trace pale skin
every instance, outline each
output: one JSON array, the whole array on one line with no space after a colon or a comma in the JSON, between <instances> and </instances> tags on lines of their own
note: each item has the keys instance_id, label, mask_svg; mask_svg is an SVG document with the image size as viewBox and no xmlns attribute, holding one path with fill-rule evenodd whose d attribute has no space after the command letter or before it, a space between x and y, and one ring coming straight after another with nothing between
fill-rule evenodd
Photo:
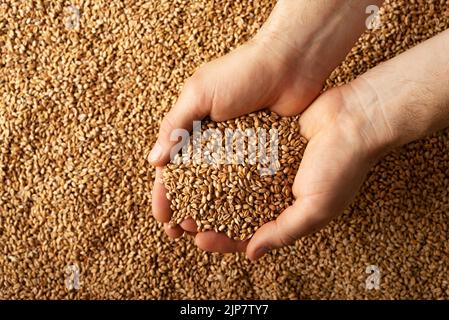
<instances>
[{"instance_id":1,"label":"pale skin","mask_svg":"<svg viewBox=\"0 0 449 320\"><path fill-rule=\"evenodd\" d=\"M449 30L372 69L347 85L332 89L319 96L323 83L332 70L340 63L364 29L366 16L365 8L372 4L381 5L382 1L365 0L327 1L286 0L279 1L269 19L254 39L227 55L203 66L188 80L178 100L162 122L158 139L149 157L150 163L156 167L156 179L153 189L153 214L158 221L163 222L166 233L175 239L185 233L195 236L195 244L203 250L217 252L245 252L251 260L256 260L270 250L293 244L297 239L320 229L341 213L350 204L373 164L389 150L449 126ZM170 149L175 142L170 142L169 135L174 128L191 128L193 121L209 116L216 121L222 121L265 108L282 115L302 114L300 119L301 133L309 142L292 188L295 199L294 204L281 213L277 219L262 226L249 241L236 241L213 231L197 232L195 222L190 218L175 227L169 226L171 211L161 179L161 170L169 160Z\"/></svg>"}]
</instances>

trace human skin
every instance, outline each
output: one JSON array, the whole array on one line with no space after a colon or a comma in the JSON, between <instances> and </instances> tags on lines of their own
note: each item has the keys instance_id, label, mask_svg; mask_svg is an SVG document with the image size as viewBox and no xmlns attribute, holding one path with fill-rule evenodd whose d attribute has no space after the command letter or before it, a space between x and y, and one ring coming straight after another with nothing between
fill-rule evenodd
<instances>
[{"instance_id":1,"label":"human skin","mask_svg":"<svg viewBox=\"0 0 449 320\"><path fill-rule=\"evenodd\" d=\"M216 235L198 234L196 241L202 249L210 251L225 248L223 244L219 248L215 248L218 240L226 243L226 249L244 249L251 260L256 260L269 250L292 244L299 238L323 227L346 208L353 199L371 166L380 158L392 149L449 126L449 37L449 30L446 31L397 57L372 69L347 85L333 89L323 94L305 111L300 119L301 132L309 141L293 185L294 204L283 212L277 219L262 226L251 239L247 245L233 242Z\"/></svg>"},{"instance_id":2,"label":"human skin","mask_svg":"<svg viewBox=\"0 0 449 320\"><path fill-rule=\"evenodd\" d=\"M222 121L266 108L281 115L294 115L303 111L319 94L327 77L342 61L366 27L365 23L367 16L365 12L367 6L384 2L379 0L279 0L267 21L253 39L226 55L202 66L186 82L176 103L163 119L157 141L149 157L151 164L157 167L165 165L170 159L170 149L177 143L169 140L172 130L179 128L191 129L193 121L209 116L213 121Z\"/></svg>"},{"instance_id":3,"label":"human skin","mask_svg":"<svg viewBox=\"0 0 449 320\"><path fill-rule=\"evenodd\" d=\"M309 141L292 189L296 200L293 205L284 211L277 219L262 226L249 241L234 241L221 234L210 231L196 234L195 242L203 250L223 252L245 251L250 259L255 260L271 249L291 244L300 237L319 229L344 210L353 198L364 179L368 170L380 157L391 149L449 125L449 58L446 54L449 48L449 30L440 35L373 69L347 85L327 91L312 103L300 118L301 132ZM270 58L267 65L260 64L257 73L248 66L242 67L242 57L247 63L249 55L261 64L268 53L263 35L255 38L254 42L206 66L195 79L206 79L212 70L232 70L231 66L244 73L240 84L233 80L241 79L232 72L232 85L227 87L231 100L221 105L211 102L222 101L212 93L212 99L208 99L207 85L213 82L195 80L194 90L183 91L167 122L163 123L158 141L160 149L169 151L170 145L165 138L172 128L180 127L187 128L190 121L208 114L216 121L224 120L268 106L272 110L281 114L295 114L304 110L310 103L304 92L295 93L302 85L285 86L285 83L297 82L308 85L308 90L314 89L319 77L327 74L323 71L315 78L311 78L314 70L307 71L307 63L295 62L287 69L289 49L284 40L280 41L280 50L270 49L279 59ZM153 189L153 214L159 221L168 222L171 214L163 185L160 180L161 169L157 168L157 180ZM170 228L166 223L165 228L169 236L176 237L186 231L192 234L196 233L196 226L192 220L181 223L181 227ZM149 161L158 168L169 161L164 154ZM197 110L206 112L191 112L186 116L188 106L198 105ZM269 94L263 97L256 94L261 91L274 92L273 97ZM270 24L262 32L274 33ZM264 73L272 76L277 69L279 77L264 77ZM237 96L244 100L239 105ZM259 90L249 91L255 85ZM338 48L344 48L337 40ZM291 74L284 70L295 70ZM272 79L268 84L263 80ZM232 108L237 103L239 108ZM311 47L321 45L314 43Z\"/></svg>"},{"instance_id":4,"label":"human skin","mask_svg":"<svg viewBox=\"0 0 449 320\"><path fill-rule=\"evenodd\" d=\"M156 167L156 178L153 188L153 213L156 219L163 222L168 235L176 238L185 232L196 233L196 224L190 219L182 223L180 227L171 228L167 223L170 219L171 213L164 186L161 180L161 169L169 160L170 151L175 142L170 141L170 135L173 129L180 128L190 129L194 120L198 120L208 116L216 121L226 120L264 108L268 108L281 115L291 115L300 113L318 96L325 80L331 72L342 60L365 28L366 15L365 10L368 5L381 4L381 0L338 0L334 1L322 0L280 0L276 5L268 20L254 38L229 54L203 66L191 77L187 80L176 103L161 123L159 137L149 157L150 163Z\"/></svg>"}]
</instances>

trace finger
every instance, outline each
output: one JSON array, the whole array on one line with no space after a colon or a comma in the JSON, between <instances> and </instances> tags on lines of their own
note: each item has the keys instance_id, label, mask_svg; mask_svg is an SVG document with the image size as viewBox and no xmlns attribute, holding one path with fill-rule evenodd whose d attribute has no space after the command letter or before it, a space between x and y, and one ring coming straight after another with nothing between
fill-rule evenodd
<instances>
[{"instance_id":1,"label":"finger","mask_svg":"<svg viewBox=\"0 0 449 320\"><path fill-rule=\"evenodd\" d=\"M178 238L182 236L184 232L184 230L179 226L174 226L168 223L164 223L164 229L167 235L171 238Z\"/></svg>"},{"instance_id":2,"label":"finger","mask_svg":"<svg viewBox=\"0 0 449 320\"><path fill-rule=\"evenodd\" d=\"M170 207L170 203L166 196L167 190L164 185L162 179L162 168L158 167L156 169L156 175L153 187L152 194L152 209L153 215L158 221L163 222L169 222L171 218L172 213Z\"/></svg>"},{"instance_id":3,"label":"finger","mask_svg":"<svg viewBox=\"0 0 449 320\"><path fill-rule=\"evenodd\" d=\"M192 233L196 233L198 232L197 227L197 225L195 221L191 218L187 218L187 219L181 222L180 225L184 230L189 232Z\"/></svg>"},{"instance_id":4,"label":"finger","mask_svg":"<svg viewBox=\"0 0 449 320\"><path fill-rule=\"evenodd\" d=\"M192 128L194 120L201 120L209 113L210 107L205 101L203 97L205 94L201 82L193 78L187 81L177 101L171 110L165 116L161 123L157 141L156 142L148 157L148 161L154 166L162 166L170 161L170 153L173 147L178 143L179 135L176 135L175 129L183 129L190 131Z\"/></svg>"},{"instance_id":5,"label":"finger","mask_svg":"<svg viewBox=\"0 0 449 320\"><path fill-rule=\"evenodd\" d=\"M222 233L218 233L213 231L208 231L204 232L201 232L196 235L195 240L196 245L201 249L205 251L212 252L226 253L235 252L244 252L248 243L248 240L243 241L239 240L235 240L231 239Z\"/></svg>"},{"instance_id":6,"label":"finger","mask_svg":"<svg viewBox=\"0 0 449 320\"><path fill-rule=\"evenodd\" d=\"M270 250L293 244L295 241L301 237L318 230L329 222L331 216L324 213L310 205L310 201L304 202L297 200L293 205L289 207L280 214L277 219L265 224L258 229L248 244L246 251L248 258L253 261L258 259Z\"/></svg>"}]
</instances>

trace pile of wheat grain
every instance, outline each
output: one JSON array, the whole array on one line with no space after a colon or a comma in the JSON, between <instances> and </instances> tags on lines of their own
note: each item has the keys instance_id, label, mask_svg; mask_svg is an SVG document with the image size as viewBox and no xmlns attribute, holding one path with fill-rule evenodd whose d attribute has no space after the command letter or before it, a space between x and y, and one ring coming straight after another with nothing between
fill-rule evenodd
<instances>
[{"instance_id":1,"label":"pile of wheat grain","mask_svg":"<svg viewBox=\"0 0 449 320\"><path fill-rule=\"evenodd\" d=\"M178 224L190 217L196 221L198 231L213 230L224 233L231 238L241 240L249 239L260 226L274 219L285 209L293 203L292 187L307 140L299 134L299 117L280 117L275 114L262 111L235 119L218 123L207 121L202 124L203 132L199 131L200 136L195 137L197 145L194 153L194 139L190 139L188 152L180 153L164 170L164 181L168 191L167 197L171 200L172 224Z\"/></svg>"},{"instance_id":2,"label":"pile of wheat grain","mask_svg":"<svg viewBox=\"0 0 449 320\"><path fill-rule=\"evenodd\" d=\"M145 159L155 139L161 119L176 99L184 81L201 64L224 54L250 38L265 21L275 0L197 1L178 0L124 1L28 1L8 0L0 2L0 298L138 298L155 299L184 298L449 298L449 246L449 134L447 130L405 147L389 155L372 170L358 197L345 214L319 233L301 240L294 246L271 253L256 263L251 263L241 254L206 254L196 249L191 238L169 240L151 215L151 191L154 172ZM326 84L332 86L346 82L375 65L438 33L449 26L449 1L390 0L384 7L380 28L366 33ZM367 290L367 266L380 277L379 289Z\"/></svg>"}]
</instances>

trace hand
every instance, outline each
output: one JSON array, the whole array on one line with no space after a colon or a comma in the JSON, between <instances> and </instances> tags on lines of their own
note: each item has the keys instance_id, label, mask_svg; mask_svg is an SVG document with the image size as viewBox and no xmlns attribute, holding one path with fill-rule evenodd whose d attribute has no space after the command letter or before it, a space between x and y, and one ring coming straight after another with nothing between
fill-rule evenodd
<instances>
[{"instance_id":1,"label":"hand","mask_svg":"<svg viewBox=\"0 0 449 320\"><path fill-rule=\"evenodd\" d=\"M231 240L223 235L214 232L200 233L196 236L196 244L204 250L224 252L245 251L250 259L258 259L268 250L291 244L300 237L319 229L328 223L332 218L341 213L354 197L368 170L379 157L392 148L402 145L435 131L449 126L449 95L446 84L449 83L449 58L446 53L449 43L449 29L435 37L385 63L374 68L347 85L333 89L323 94L305 111L300 119L302 134L309 140L293 186L293 191L296 201L275 220L264 225L258 230L248 243Z\"/></svg>"},{"instance_id":2,"label":"hand","mask_svg":"<svg viewBox=\"0 0 449 320\"><path fill-rule=\"evenodd\" d=\"M264 26L254 39L231 53L200 68L186 83L178 100L162 122L158 139L149 157L150 163L156 167L156 179L153 189L153 212L156 219L165 223L165 230L169 236L178 237L185 231L191 234L196 234L196 224L190 219L185 221L178 227L170 228L168 224L171 214L168 201L165 196L166 191L161 181L161 167L168 162L171 148L175 143L170 141L170 135L173 129L180 128L191 129L193 120L198 120L210 115L212 120L219 121L229 119L261 109L267 108L281 115L291 115L300 113L317 97L324 81L333 69L340 63L364 28L366 3L373 0L356 0L347 2L307 1L282 1L278 3ZM339 22L345 17L345 25ZM198 239L208 239L202 236ZM383 0L376 0L379 4Z\"/></svg>"},{"instance_id":3,"label":"hand","mask_svg":"<svg viewBox=\"0 0 449 320\"><path fill-rule=\"evenodd\" d=\"M150 159L151 163L160 167L169 161L169 153L174 142L170 142L170 134L174 128L191 128L193 121L209 115L212 120L219 121L229 119L261 109L267 106L273 111L282 115L290 115L299 113L319 94L324 79L315 79L304 71L297 71L302 68L296 60L290 60L272 53L273 48L267 49L262 40L255 40L240 47L231 53L206 65L198 70L186 83L176 104L166 116L161 124L159 137L155 149L162 152ZM153 212L156 219L165 223L165 230L170 237L179 237L185 231L192 233L196 232L196 225L193 220L187 220L178 227L171 227L166 223L170 220L171 214L168 201L165 196L166 190L161 181L162 177L161 168L157 166L156 173L156 179L153 189Z\"/></svg>"},{"instance_id":4,"label":"hand","mask_svg":"<svg viewBox=\"0 0 449 320\"><path fill-rule=\"evenodd\" d=\"M300 119L301 134L306 137L309 141L292 188L295 199L294 204L281 213L277 219L266 224L259 228L250 241L238 241L229 239L223 234L210 231L197 234L196 243L202 250L217 252L245 251L250 259L256 260L269 250L293 244L299 238L320 229L326 225L346 208L354 197L370 167L388 149L389 134L388 125L382 122L382 117L368 118L362 107L356 104L356 99L349 97L353 95L353 89L349 86L329 90L318 98L303 114Z\"/></svg>"},{"instance_id":5,"label":"hand","mask_svg":"<svg viewBox=\"0 0 449 320\"><path fill-rule=\"evenodd\" d=\"M177 128L191 129L193 121L209 116L213 121L220 121L230 119L262 109L267 108L278 114L287 116L297 114L304 110L318 95L326 78L337 62L332 62L326 69L316 60L320 58L310 55L303 59L298 55L301 50L294 46L286 44L285 40L270 29L257 35L254 39L227 55L203 66L187 81L176 103L162 121L158 138L149 157L150 163L156 167L156 178L153 188L153 215L159 221L165 223L164 227L168 235L172 237L180 237L185 230L191 234L196 233L196 224L190 219L185 221L178 227L170 227L168 223L171 217L171 212L165 195L167 191L162 182L162 168L170 159L170 150L176 142L170 141L170 133Z\"/></svg>"}]
</instances>

